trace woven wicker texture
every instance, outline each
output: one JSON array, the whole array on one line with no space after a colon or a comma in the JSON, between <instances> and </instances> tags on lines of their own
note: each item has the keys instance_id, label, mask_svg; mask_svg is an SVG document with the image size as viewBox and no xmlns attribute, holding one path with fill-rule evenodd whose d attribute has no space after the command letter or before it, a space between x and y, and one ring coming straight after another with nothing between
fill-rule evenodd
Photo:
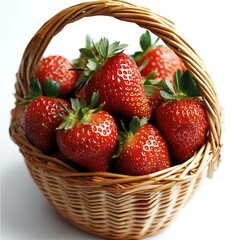
<instances>
[{"instance_id":1,"label":"woven wicker texture","mask_svg":"<svg viewBox=\"0 0 240 240\"><path fill-rule=\"evenodd\" d=\"M123 1L106 1L100 0L98 1L81 3L61 11L44 24L33 37L26 48L17 74L16 89L16 105L12 112L12 118L10 128L10 134L13 140L19 147L25 159L26 164L33 179L54 208L67 220L81 229L108 239L137 239L158 233L168 225L185 205L206 176L211 176L219 162L221 146L221 111L214 86L206 68L200 57L179 34L174 24L165 18L153 13L149 10ZM31 145L25 136L21 126L21 118L24 107L18 103L27 95L29 82L34 75L34 69L51 40L58 33L68 24L79 20L85 17L100 16L98 15L110 16L128 22L133 22L143 28L147 29L160 38L181 58L186 66L192 73L199 85L207 110L210 127L207 141L197 153L185 163L148 175L135 177L111 173L93 172L79 172L68 164L56 158L42 154L38 149Z\"/></svg>"}]
</instances>

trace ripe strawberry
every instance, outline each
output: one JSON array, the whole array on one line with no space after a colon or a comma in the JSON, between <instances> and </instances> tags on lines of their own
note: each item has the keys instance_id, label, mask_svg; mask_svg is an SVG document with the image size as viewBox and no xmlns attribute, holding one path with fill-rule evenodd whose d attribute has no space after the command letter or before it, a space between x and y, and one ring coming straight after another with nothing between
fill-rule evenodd
<instances>
[{"instance_id":1,"label":"ripe strawberry","mask_svg":"<svg viewBox=\"0 0 240 240\"><path fill-rule=\"evenodd\" d=\"M63 115L67 113L61 106L58 101L54 96L59 92L59 86L50 80L46 81L45 90L49 95L49 97L45 96L41 96L42 92L41 87L37 79L33 79L31 83L31 95L28 99L30 102L26 107L23 113L22 119L22 123L23 129L29 141L42 151L46 153L53 150L57 146L56 137L56 128L58 127L62 120L58 115L59 113ZM68 107L70 107L69 103L65 100L62 99L62 102ZM48 87L50 88L50 92L48 91Z\"/></svg>"},{"instance_id":2,"label":"ripe strawberry","mask_svg":"<svg viewBox=\"0 0 240 240\"><path fill-rule=\"evenodd\" d=\"M128 55L120 52L126 45L116 42L110 45L107 39L103 38L96 46L97 56L90 49L80 49L81 53L87 57L88 57L88 62L84 71L85 75L79 80L86 81L85 92L88 102L93 92L98 91L99 93L99 102L105 102L104 109L109 112L122 115L129 117L137 116L141 118L145 116L151 116L151 110L144 92L143 85L140 73L136 64Z\"/></svg>"},{"instance_id":3,"label":"ripe strawberry","mask_svg":"<svg viewBox=\"0 0 240 240\"><path fill-rule=\"evenodd\" d=\"M159 92L158 92L154 94L148 99L149 101L149 105L152 110L153 114L151 115L154 116L155 114L155 112L159 105L160 106L163 102L164 101L163 99L159 93ZM158 90L160 91L160 89Z\"/></svg>"},{"instance_id":4,"label":"ripe strawberry","mask_svg":"<svg viewBox=\"0 0 240 240\"><path fill-rule=\"evenodd\" d=\"M70 69L74 69L74 65L67 59L62 56L56 55L52 56L50 56L42 59L39 64L38 71L38 77L42 87L47 79L51 79L60 83L60 91L58 96L62 97L62 96L66 95L72 91L74 89L78 74L77 71L74 71Z\"/></svg>"},{"instance_id":5,"label":"ripe strawberry","mask_svg":"<svg viewBox=\"0 0 240 240\"><path fill-rule=\"evenodd\" d=\"M160 105L156 111L155 119L157 127L160 130L167 141L172 159L180 163L184 162L193 156L194 152L198 150L203 144L207 137L208 125L208 121L203 101L200 100L200 92L196 83L188 70L183 73L179 70L175 75L174 84L174 90L168 81L166 81L162 88L167 92L161 91L162 97L166 99L164 103Z\"/></svg>"},{"instance_id":6,"label":"ripe strawberry","mask_svg":"<svg viewBox=\"0 0 240 240\"><path fill-rule=\"evenodd\" d=\"M166 78L171 82L173 81L174 73L179 69L185 71L186 69L181 59L168 47L164 45L156 46L157 40L153 45L152 43L150 34L147 30L146 33L141 36L140 41L140 45L142 49L142 52L135 52L134 58L141 70L141 75L144 77L148 76L152 72L156 72L155 78L165 79Z\"/></svg>"},{"instance_id":7,"label":"ripe strawberry","mask_svg":"<svg viewBox=\"0 0 240 240\"><path fill-rule=\"evenodd\" d=\"M129 175L144 175L159 171L170 167L170 159L168 150L167 145L164 139L157 129L151 124L147 123L146 119L139 120L139 118L133 117L130 123L130 130L128 133L125 129L125 135L121 138L118 150L114 157L116 157L115 166L116 172Z\"/></svg>"},{"instance_id":8,"label":"ripe strawberry","mask_svg":"<svg viewBox=\"0 0 240 240\"><path fill-rule=\"evenodd\" d=\"M85 86L83 86L76 94L76 98L81 98L81 97L85 99L86 99L85 88Z\"/></svg>"},{"instance_id":9,"label":"ripe strawberry","mask_svg":"<svg viewBox=\"0 0 240 240\"><path fill-rule=\"evenodd\" d=\"M98 100L98 94L94 93L92 97L90 105L86 107L86 102L82 97L79 102L77 99L71 99L73 110L64 109L68 112L68 116L63 116L63 123L58 127L57 136L57 140L59 148L63 155L70 160L78 164L78 165L91 171L109 171L110 159L115 149L117 141L117 126L113 117L105 111L101 110L103 107L102 103L97 109L93 109Z\"/></svg>"}]
</instances>

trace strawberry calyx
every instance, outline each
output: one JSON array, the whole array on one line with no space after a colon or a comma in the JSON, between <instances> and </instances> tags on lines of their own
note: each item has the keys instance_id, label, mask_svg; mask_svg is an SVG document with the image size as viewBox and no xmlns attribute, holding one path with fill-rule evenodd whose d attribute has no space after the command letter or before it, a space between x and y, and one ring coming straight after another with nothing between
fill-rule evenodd
<instances>
[{"instance_id":1,"label":"strawberry calyx","mask_svg":"<svg viewBox=\"0 0 240 240\"><path fill-rule=\"evenodd\" d=\"M159 40L159 38L156 39L155 42L152 42L152 39L149 31L148 30L140 36L140 40L139 42L141 49L141 51L138 51L136 52L132 55L133 59L137 62L141 61L140 60L145 54L147 52L153 48L156 47L157 43ZM147 64L147 58L139 68L140 68L141 71Z\"/></svg>"},{"instance_id":2,"label":"strawberry calyx","mask_svg":"<svg viewBox=\"0 0 240 240\"><path fill-rule=\"evenodd\" d=\"M106 60L124 51L124 50L127 46L127 44L120 44L120 42L115 42L111 44L110 44L108 39L106 38L101 38L99 42L95 44L93 42L93 47L89 48L82 48L79 50L81 54L81 56L85 58L87 60L85 64L81 67L79 69L83 70L83 75L82 73L76 83L76 91L77 91L83 87L89 80L93 74L99 70Z\"/></svg>"},{"instance_id":3,"label":"strawberry calyx","mask_svg":"<svg viewBox=\"0 0 240 240\"><path fill-rule=\"evenodd\" d=\"M171 100L173 99L178 100L185 98L197 97L201 97L201 94L197 82L193 79L192 75L189 70L187 70L183 73L179 68L175 73L174 75L174 79L173 86L168 79L165 79L162 85L162 90L160 90L160 94L164 99Z\"/></svg>"},{"instance_id":4,"label":"strawberry calyx","mask_svg":"<svg viewBox=\"0 0 240 240\"><path fill-rule=\"evenodd\" d=\"M44 85L44 89L42 89L41 85L38 79L36 78L32 78L29 86L30 92L29 96L25 97L26 101L22 102L22 105L26 105L30 103L31 101L32 100L38 97L43 96L43 90L45 96L53 98L57 97L60 91L60 83L51 79L47 79Z\"/></svg>"},{"instance_id":5,"label":"strawberry calyx","mask_svg":"<svg viewBox=\"0 0 240 240\"><path fill-rule=\"evenodd\" d=\"M148 122L149 118L145 117L141 119L140 119L136 116L134 116L131 120L129 124L129 130L126 128L122 120L120 120L121 124L123 130L119 130L118 133L118 144L116 150L117 151L113 154L112 158L118 158L121 152L124 147L124 145L134 137L139 128Z\"/></svg>"},{"instance_id":6,"label":"strawberry calyx","mask_svg":"<svg viewBox=\"0 0 240 240\"><path fill-rule=\"evenodd\" d=\"M85 66L87 61L87 60L80 52L80 56L79 57L72 60L72 62L74 66L74 68L70 70L82 71L82 66ZM86 35L85 48L91 49L96 55L96 52L94 47L92 38L88 35Z\"/></svg>"},{"instance_id":7,"label":"strawberry calyx","mask_svg":"<svg viewBox=\"0 0 240 240\"><path fill-rule=\"evenodd\" d=\"M147 77L142 77L143 84L144 90L144 92L147 98L151 98L153 95L158 94L160 89L162 89L162 84L163 86L164 79L157 78L153 78L157 75L157 73L156 71L152 71Z\"/></svg>"},{"instance_id":8,"label":"strawberry calyx","mask_svg":"<svg viewBox=\"0 0 240 240\"><path fill-rule=\"evenodd\" d=\"M76 123L90 124L91 115L98 112L102 110L104 106L104 103L100 104L97 108L94 108L97 103L99 98L99 94L98 92L94 92L92 96L90 104L88 106L85 99L81 97L79 99L75 98L70 98L71 105L72 109L68 109L58 98L58 100L60 104L67 113L67 115L63 115L59 114L59 115L63 120L59 127L55 130L65 129L66 130L71 130Z\"/></svg>"}]
</instances>

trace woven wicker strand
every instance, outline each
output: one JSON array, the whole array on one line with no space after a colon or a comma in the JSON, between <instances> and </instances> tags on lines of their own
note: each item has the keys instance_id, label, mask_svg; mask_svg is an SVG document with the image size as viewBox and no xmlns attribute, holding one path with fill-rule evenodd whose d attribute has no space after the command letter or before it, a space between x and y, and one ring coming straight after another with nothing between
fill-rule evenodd
<instances>
[{"instance_id":1,"label":"woven wicker strand","mask_svg":"<svg viewBox=\"0 0 240 240\"><path fill-rule=\"evenodd\" d=\"M12 112L12 117L10 127L10 134L13 140L19 147L31 175L37 185L53 207L65 219L79 228L107 239L140 239L158 233L170 223L194 194L201 182L208 176L212 176L213 171L218 167L220 157L222 128L221 115L221 109L218 102L216 90L207 70L201 59L191 46L181 37L175 26L171 21L144 8L119 0L97 0L99 1L86 2L64 9L49 20L36 32L26 48L17 74L16 91L16 105ZM99 172L82 172L78 171L67 163L53 157L45 155L28 141L22 129L21 118L24 107L19 104L28 93L29 80L35 75L35 67L54 36L64 29L66 25L87 17L92 17L101 15L108 16L124 21L134 23L143 28L147 29L160 38L181 58L186 66L192 73L199 85L206 106L210 127L207 141L193 157L184 163L159 172L143 176L128 176L119 174Z\"/></svg>"}]
</instances>

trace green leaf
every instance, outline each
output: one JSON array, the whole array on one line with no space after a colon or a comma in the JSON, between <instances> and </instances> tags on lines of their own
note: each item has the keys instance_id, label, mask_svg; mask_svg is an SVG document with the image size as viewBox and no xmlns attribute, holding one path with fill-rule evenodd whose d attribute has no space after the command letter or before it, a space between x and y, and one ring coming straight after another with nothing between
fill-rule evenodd
<instances>
[{"instance_id":1,"label":"green leaf","mask_svg":"<svg viewBox=\"0 0 240 240\"><path fill-rule=\"evenodd\" d=\"M109 45L109 46L107 55L110 56L115 53L118 49L120 42L115 42Z\"/></svg>"},{"instance_id":2,"label":"green leaf","mask_svg":"<svg viewBox=\"0 0 240 240\"><path fill-rule=\"evenodd\" d=\"M90 122L88 118L86 118L88 117L84 115L82 119L81 118L82 123L86 125L89 124L90 124Z\"/></svg>"},{"instance_id":3,"label":"green leaf","mask_svg":"<svg viewBox=\"0 0 240 240\"><path fill-rule=\"evenodd\" d=\"M78 99L74 98L70 98L71 106L74 111L79 111L79 110L81 106L80 105L80 101L79 103Z\"/></svg>"},{"instance_id":4,"label":"green leaf","mask_svg":"<svg viewBox=\"0 0 240 240\"><path fill-rule=\"evenodd\" d=\"M75 84L75 87L78 87L79 85L84 85L85 81L86 82L88 78L89 77L84 74L81 74L79 78L77 80ZM83 86L79 87L81 88Z\"/></svg>"},{"instance_id":5,"label":"green leaf","mask_svg":"<svg viewBox=\"0 0 240 240\"><path fill-rule=\"evenodd\" d=\"M106 59L108 55L109 44L109 40L106 38L101 38L97 47L97 50L100 56L104 59Z\"/></svg>"},{"instance_id":6,"label":"green leaf","mask_svg":"<svg viewBox=\"0 0 240 240\"><path fill-rule=\"evenodd\" d=\"M91 49L87 48L82 48L79 50L82 56L88 59L91 58L95 58L95 54L94 53Z\"/></svg>"},{"instance_id":7,"label":"green leaf","mask_svg":"<svg viewBox=\"0 0 240 240\"><path fill-rule=\"evenodd\" d=\"M77 94L80 89L87 83L91 76L86 76L83 72L77 80L75 84L75 87L74 92Z\"/></svg>"},{"instance_id":8,"label":"green leaf","mask_svg":"<svg viewBox=\"0 0 240 240\"><path fill-rule=\"evenodd\" d=\"M97 51L103 60L105 60L114 56L124 50L127 46L127 44L120 44L120 42L115 42L111 44L109 44L109 40L107 38L103 38L99 41L98 45L95 45L97 50Z\"/></svg>"},{"instance_id":9,"label":"green leaf","mask_svg":"<svg viewBox=\"0 0 240 240\"><path fill-rule=\"evenodd\" d=\"M84 73L87 78L87 79L91 79L90 78L95 72L95 70L86 69L85 68Z\"/></svg>"},{"instance_id":10,"label":"green leaf","mask_svg":"<svg viewBox=\"0 0 240 240\"><path fill-rule=\"evenodd\" d=\"M30 95L31 99L41 96L43 95L41 85L38 79L36 78L32 78L30 82Z\"/></svg>"},{"instance_id":11,"label":"green leaf","mask_svg":"<svg viewBox=\"0 0 240 240\"><path fill-rule=\"evenodd\" d=\"M161 90L160 89L160 94L162 97L163 98L168 100L172 99L176 99L176 96L169 93L165 91Z\"/></svg>"},{"instance_id":12,"label":"green leaf","mask_svg":"<svg viewBox=\"0 0 240 240\"><path fill-rule=\"evenodd\" d=\"M67 123L68 122L64 121L59 125L60 126L55 129L57 130L65 129Z\"/></svg>"},{"instance_id":13,"label":"green leaf","mask_svg":"<svg viewBox=\"0 0 240 240\"><path fill-rule=\"evenodd\" d=\"M197 83L192 77L191 73L188 70L184 72L181 79L181 93L188 97L194 97L201 96L201 94Z\"/></svg>"},{"instance_id":14,"label":"green leaf","mask_svg":"<svg viewBox=\"0 0 240 240\"><path fill-rule=\"evenodd\" d=\"M96 113L100 111L104 108L105 104L105 102L101 104L97 107L97 108L92 111L92 113Z\"/></svg>"},{"instance_id":15,"label":"green leaf","mask_svg":"<svg viewBox=\"0 0 240 240\"><path fill-rule=\"evenodd\" d=\"M148 58L147 57L139 67L140 72L147 66L148 62Z\"/></svg>"},{"instance_id":16,"label":"green leaf","mask_svg":"<svg viewBox=\"0 0 240 240\"><path fill-rule=\"evenodd\" d=\"M165 79L156 78L152 80L148 80L150 81L151 85L159 87L162 87L164 80Z\"/></svg>"},{"instance_id":17,"label":"green leaf","mask_svg":"<svg viewBox=\"0 0 240 240\"><path fill-rule=\"evenodd\" d=\"M141 51L136 51L135 53L130 56L136 61L134 62L139 62L139 61L141 58L143 54L143 52Z\"/></svg>"},{"instance_id":18,"label":"green leaf","mask_svg":"<svg viewBox=\"0 0 240 240\"><path fill-rule=\"evenodd\" d=\"M159 93L160 88L156 86L152 85L144 85L144 91L145 95L148 99L152 97L154 95L158 93Z\"/></svg>"},{"instance_id":19,"label":"green leaf","mask_svg":"<svg viewBox=\"0 0 240 240\"><path fill-rule=\"evenodd\" d=\"M140 45L143 51L146 52L149 47L151 47L151 37L149 31L146 31L145 33L141 35L140 40Z\"/></svg>"},{"instance_id":20,"label":"green leaf","mask_svg":"<svg viewBox=\"0 0 240 240\"><path fill-rule=\"evenodd\" d=\"M129 45L125 44L119 44L118 48L114 51L114 55L115 55L124 51L124 49Z\"/></svg>"},{"instance_id":21,"label":"green leaf","mask_svg":"<svg viewBox=\"0 0 240 240\"><path fill-rule=\"evenodd\" d=\"M175 93L174 89L172 85L168 79L165 79L162 85L163 90L170 94L174 95Z\"/></svg>"},{"instance_id":22,"label":"green leaf","mask_svg":"<svg viewBox=\"0 0 240 240\"><path fill-rule=\"evenodd\" d=\"M39 80L36 78L32 78L30 82L29 89L30 89L30 93L29 96L24 97L25 101L23 101L22 100L21 105L28 105L31 101L32 100L43 95L41 86Z\"/></svg>"},{"instance_id":23,"label":"green leaf","mask_svg":"<svg viewBox=\"0 0 240 240\"><path fill-rule=\"evenodd\" d=\"M124 138L121 137L123 136L118 135L118 143L115 151L111 158L111 159L118 158L120 155L122 151L124 144Z\"/></svg>"},{"instance_id":24,"label":"green leaf","mask_svg":"<svg viewBox=\"0 0 240 240\"><path fill-rule=\"evenodd\" d=\"M108 54L107 58L110 58L123 51L128 45L126 44L120 44L120 42L114 42L114 43L110 45L108 50Z\"/></svg>"},{"instance_id":25,"label":"green leaf","mask_svg":"<svg viewBox=\"0 0 240 240\"><path fill-rule=\"evenodd\" d=\"M98 63L96 59L92 58L90 58L89 60L88 58L88 63L86 65L88 69L92 71L96 71L98 68Z\"/></svg>"},{"instance_id":26,"label":"green leaf","mask_svg":"<svg viewBox=\"0 0 240 240\"><path fill-rule=\"evenodd\" d=\"M86 48L91 48L89 49L93 48L93 43L92 38L88 35L86 35Z\"/></svg>"},{"instance_id":27,"label":"green leaf","mask_svg":"<svg viewBox=\"0 0 240 240\"><path fill-rule=\"evenodd\" d=\"M153 71L149 73L145 78L147 80L153 80L155 76L156 76L158 72L157 71Z\"/></svg>"},{"instance_id":28,"label":"green leaf","mask_svg":"<svg viewBox=\"0 0 240 240\"><path fill-rule=\"evenodd\" d=\"M86 100L82 97L80 97L79 100L80 104L80 108L86 108L87 104Z\"/></svg>"},{"instance_id":29,"label":"green leaf","mask_svg":"<svg viewBox=\"0 0 240 240\"><path fill-rule=\"evenodd\" d=\"M65 127L64 128L65 130L69 130L73 128L73 127L76 122L77 121L66 121Z\"/></svg>"},{"instance_id":30,"label":"green leaf","mask_svg":"<svg viewBox=\"0 0 240 240\"><path fill-rule=\"evenodd\" d=\"M47 79L44 85L44 90L45 94L49 97L57 97L60 91L60 83L57 81L55 81L51 79Z\"/></svg>"},{"instance_id":31,"label":"green leaf","mask_svg":"<svg viewBox=\"0 0 240 240\"><path fill-rule=\"evenodd\" d=\"M69 114L71 114L71 110L70 110L64 105L60 99L58 99L58 102L65 111Z\"/></svg>"},{"instance_id":32,"label":"green leaf","mask_svg":"<svg viewBox=\"0 0 240 240\"><path fill-rule=\"evenodd\" d=\"M156 46L158 41L160 40L159 36L152 45L152 46ZM159 46L160 46L160 45L159 44Z\"/></svg>"},{"instance_id":33,"label":"green leaf","mask_svg":"<svg viewBox=\"0 0 240 240\"><path fill-rule=\"evenodd\" d=\"M179 68L174 74L174 87L175 87L177 92L180 92L181 90L181 81L182 75L183 75L181 70Z\"/></svg>"},{"instance_id":34,"label":"green leaf","mask_svg":"<svg viewBox=\"0 0 240 240\"><path fill-rule=\"evenodd\" d=\"M82 108L80 108L78 112L78 119L81 120L82 120L84 116L84 112Z\"/></svg>"},{"instance_id":35,"label":"green leaf","mask_svg":"<svg viewBox=\"0 0 240 240\"><path fill-rule=\"evenodd\" d=\"M140 126L140 119L139 118L135 116L135 118L134 116L130 122L130 126L129 124L130 128L130 132L131 131L133 135L135 135Z\"/></svg>"},{"instance_id":36,"label":"green leaf","mask_svg":"<svg viewBox=\"0 0 240 240\"><path fill-rule=\"evenodd\" d=\"M90 109L93 109L96 104L97 104L99 97L99 93L97 92L93 92L93 93L90 103Z\"/></svg>"},{"instance_id":37,"label":"green leaf","mask_svg":"<svg viewBox=\"0 0 240 240\"><path fill-rule=\"evenodd\" d=\"M118 130L118 141L123 141L125 138L126 134L127 133L121 130Z\"/></svg>"},{"instance_id":38,"label":"green leaf","mask_svg":"<svg viewBox=\"0 0 240 240\"><path fill-rule=\"evenodd\" d=\"M140 119L140 126L142 126L148 122L149 121L149 117L144 117Z\"/></svg>"},{"instance_id":39,"label":"green leaf","mask_svg":"<svg viewBox=\"0 0 240 240\"><path fill-rule=\"evenodd\" d=\"M123 121L121 120L123 119L119 119L120 122L123 130L127 135L128 133L128 132Z\"/></svg>"}]
</instances>

